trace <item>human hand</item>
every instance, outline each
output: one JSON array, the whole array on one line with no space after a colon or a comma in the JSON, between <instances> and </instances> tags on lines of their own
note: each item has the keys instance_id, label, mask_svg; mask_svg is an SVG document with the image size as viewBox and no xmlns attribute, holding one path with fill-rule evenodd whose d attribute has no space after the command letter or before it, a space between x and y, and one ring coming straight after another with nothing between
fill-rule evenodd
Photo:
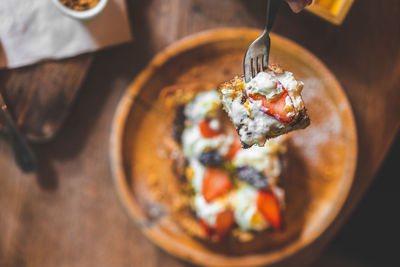
<instances>
[{"instance_id":1,"label":"human hand","mask_svg":"<svg viewBox=\"0 0 400 267\"><path fill-rule=\"evenodd\" d=\"M289 5L293 12L297 13L304 9L304 8L312 3L312 0L285 0Z\"/></svg>"}]
</instances>

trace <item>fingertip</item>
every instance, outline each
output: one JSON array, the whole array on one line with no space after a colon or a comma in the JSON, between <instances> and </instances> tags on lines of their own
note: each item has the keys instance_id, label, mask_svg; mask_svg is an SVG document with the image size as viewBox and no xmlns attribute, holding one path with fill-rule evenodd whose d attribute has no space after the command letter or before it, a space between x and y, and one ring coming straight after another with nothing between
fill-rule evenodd
<instances>
[{"instance_id":1,"label":"fingertip","mask_svg":"<svg viewBox=\"0 0 400 267\"><path fill-rule=\"evenodd\" d=\"M304 9L306 7L311 4L312 4L313 0L297 0L293 1L288 1L288 3L293 12L298 13Z\"/></svg>"},{"instance_id":2,"label":"fingertip","mask_svg":"<svg viewBox=\"0 0 400 267\"><path fill-rule=\"evenodd\" d=\"M289 2L289 5L293 12L295 13L299 13L305 6L296 2Z\"/></svg>"}]
</instances>

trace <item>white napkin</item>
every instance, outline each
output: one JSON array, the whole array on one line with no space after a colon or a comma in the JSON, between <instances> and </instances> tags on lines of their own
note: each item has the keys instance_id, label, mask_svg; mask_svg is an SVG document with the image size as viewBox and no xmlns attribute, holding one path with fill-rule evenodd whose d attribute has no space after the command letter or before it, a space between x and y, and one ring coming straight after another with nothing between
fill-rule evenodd
<instances>
[{"instance_id":1,"label":"white napkin","mask_svg":"<svg viewBox=\"0 0 400 267\"><path fill-rule=\"evenodd\" d=\"M96 17L88 21L81 21L71 18L64 14L49 0L0 0L0 68L4 67L13 68L28 65L44 59L56 59L74 56L79 54L96 50L105 47L127 42L132 39L129 24L125 0L109 0L107 5L103 11Z\"/></svg>"}]
</instances>

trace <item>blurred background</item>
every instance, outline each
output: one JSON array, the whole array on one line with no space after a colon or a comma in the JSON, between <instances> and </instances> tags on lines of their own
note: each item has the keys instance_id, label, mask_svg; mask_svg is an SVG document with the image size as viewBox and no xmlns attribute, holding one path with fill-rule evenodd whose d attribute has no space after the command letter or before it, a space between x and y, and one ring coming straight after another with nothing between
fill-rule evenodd
<instances>
[{"instance_id":1,"label":"blurred background","mask_svg":"<svg viewBox=\"0 0 400 267\"><path fill-rule=\"evenodd\" d=\"M353 213L329 245L314 262L312 266L347 266L351 267L366 266L398 266L400 262L396 252L397 240L400 233L397 227L399 224L399 217L393 212L400 200L399 195L395 193L400 184L398 177L397 170L400 159L400 137L398 134L395 141L374 180Z\"/></svg>"},{"instance_id":2,"label":"blurred background","mask_svg":"<svg viewBox=\"0 0 400 267\"><path fill-rule=\"evenodd\" d=\"M266 2L262 0L109 0L104 9L88 20L81 20L65 12L49 1L37 1L31 5L30 1L7 2L3 0L0 5L0 89L19 128L29 142L38 160L37 173L24 174L15 164L6 134L4 120L0 120L0 266L133 266L186 266L186 264L169 256L151 243L134 225L119 203L111 177L108 146L111 123L118 102L131 82L155 54L176 41L199 31L223 27L241 27L264 28ZM285 3L281 6L272 31L288 38L304 47L321 59L340 81L353 107L359 136L359 156L356 177L357 188L353 188L350 202L341 213L344 219L328 233L332 239L316 258L305 259L300 265L323 266L400 266L397 254L399 232L397 211L399 180L398 167L400 156L399 118L400 82L400 2L396 0L378 1L370 0L338 1L318 0L319 5L295 15Z\"/></svg>"}]
</instances>

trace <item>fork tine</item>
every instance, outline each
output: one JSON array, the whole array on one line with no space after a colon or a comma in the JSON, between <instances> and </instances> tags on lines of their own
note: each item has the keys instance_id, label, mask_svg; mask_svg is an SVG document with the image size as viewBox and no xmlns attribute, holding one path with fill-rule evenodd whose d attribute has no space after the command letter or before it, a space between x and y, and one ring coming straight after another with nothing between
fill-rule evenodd
<instances>
[{"instance_id":1,"label":"fork tine","mask_svg":"<svg viewBox=\"0 0 400 267\"><path fill-rule=\"evenodd\" d=\"M260 61L260 72L263 72L264 70L264 66L263 61L264 55L262 55L262 57L261 55L259 59Z\"/></svg>"},{"instance_id":2,"label":"fork tine","mask_svg":"<svg viewBox=\"0 0 400 267\"><path fill-rule=\"evenodd\" d=\"M262 55L261 60L262 70L263 72L266 68L265 69L264 59L265 55Z\"/></svg>"},{"instance_id":3,"label":"fork tine","mask_svg":"<svg viewBox=\"0 0 400 267\"><path fill-rule=\"evenodd\" d=\"M269 34L276 14L278 10L281 0L267 0L267 21L266 26L263 33L247 48L244 59L243 66L245 78L245 81L248 82L255 77L256 72L258 73L268 69L269 62L269 58L270 46L271 42Z\"/></svg>"},{"instance_id":4,"label":"fork tine","mask_svg":"<svg viewBox=\"0 0 400 267\"><path fill-rule=\"evenodd\" d=\"M261 66L259 62L260 61L260 57L258 55L256 58L256 69L258 74L260 72L260 68Z\"/></svg>"},{"instance_id":5,"label":"fork tine","mask_svg":"<svg viewBox=\"0 0 400 267\"><path fill-rule=\"evenodd\" d=\"M255 58L251 58L251 63L250 65L252 76L253 79L255 76L254 60L254 59Z\"/></svg>"}]
</instances>

